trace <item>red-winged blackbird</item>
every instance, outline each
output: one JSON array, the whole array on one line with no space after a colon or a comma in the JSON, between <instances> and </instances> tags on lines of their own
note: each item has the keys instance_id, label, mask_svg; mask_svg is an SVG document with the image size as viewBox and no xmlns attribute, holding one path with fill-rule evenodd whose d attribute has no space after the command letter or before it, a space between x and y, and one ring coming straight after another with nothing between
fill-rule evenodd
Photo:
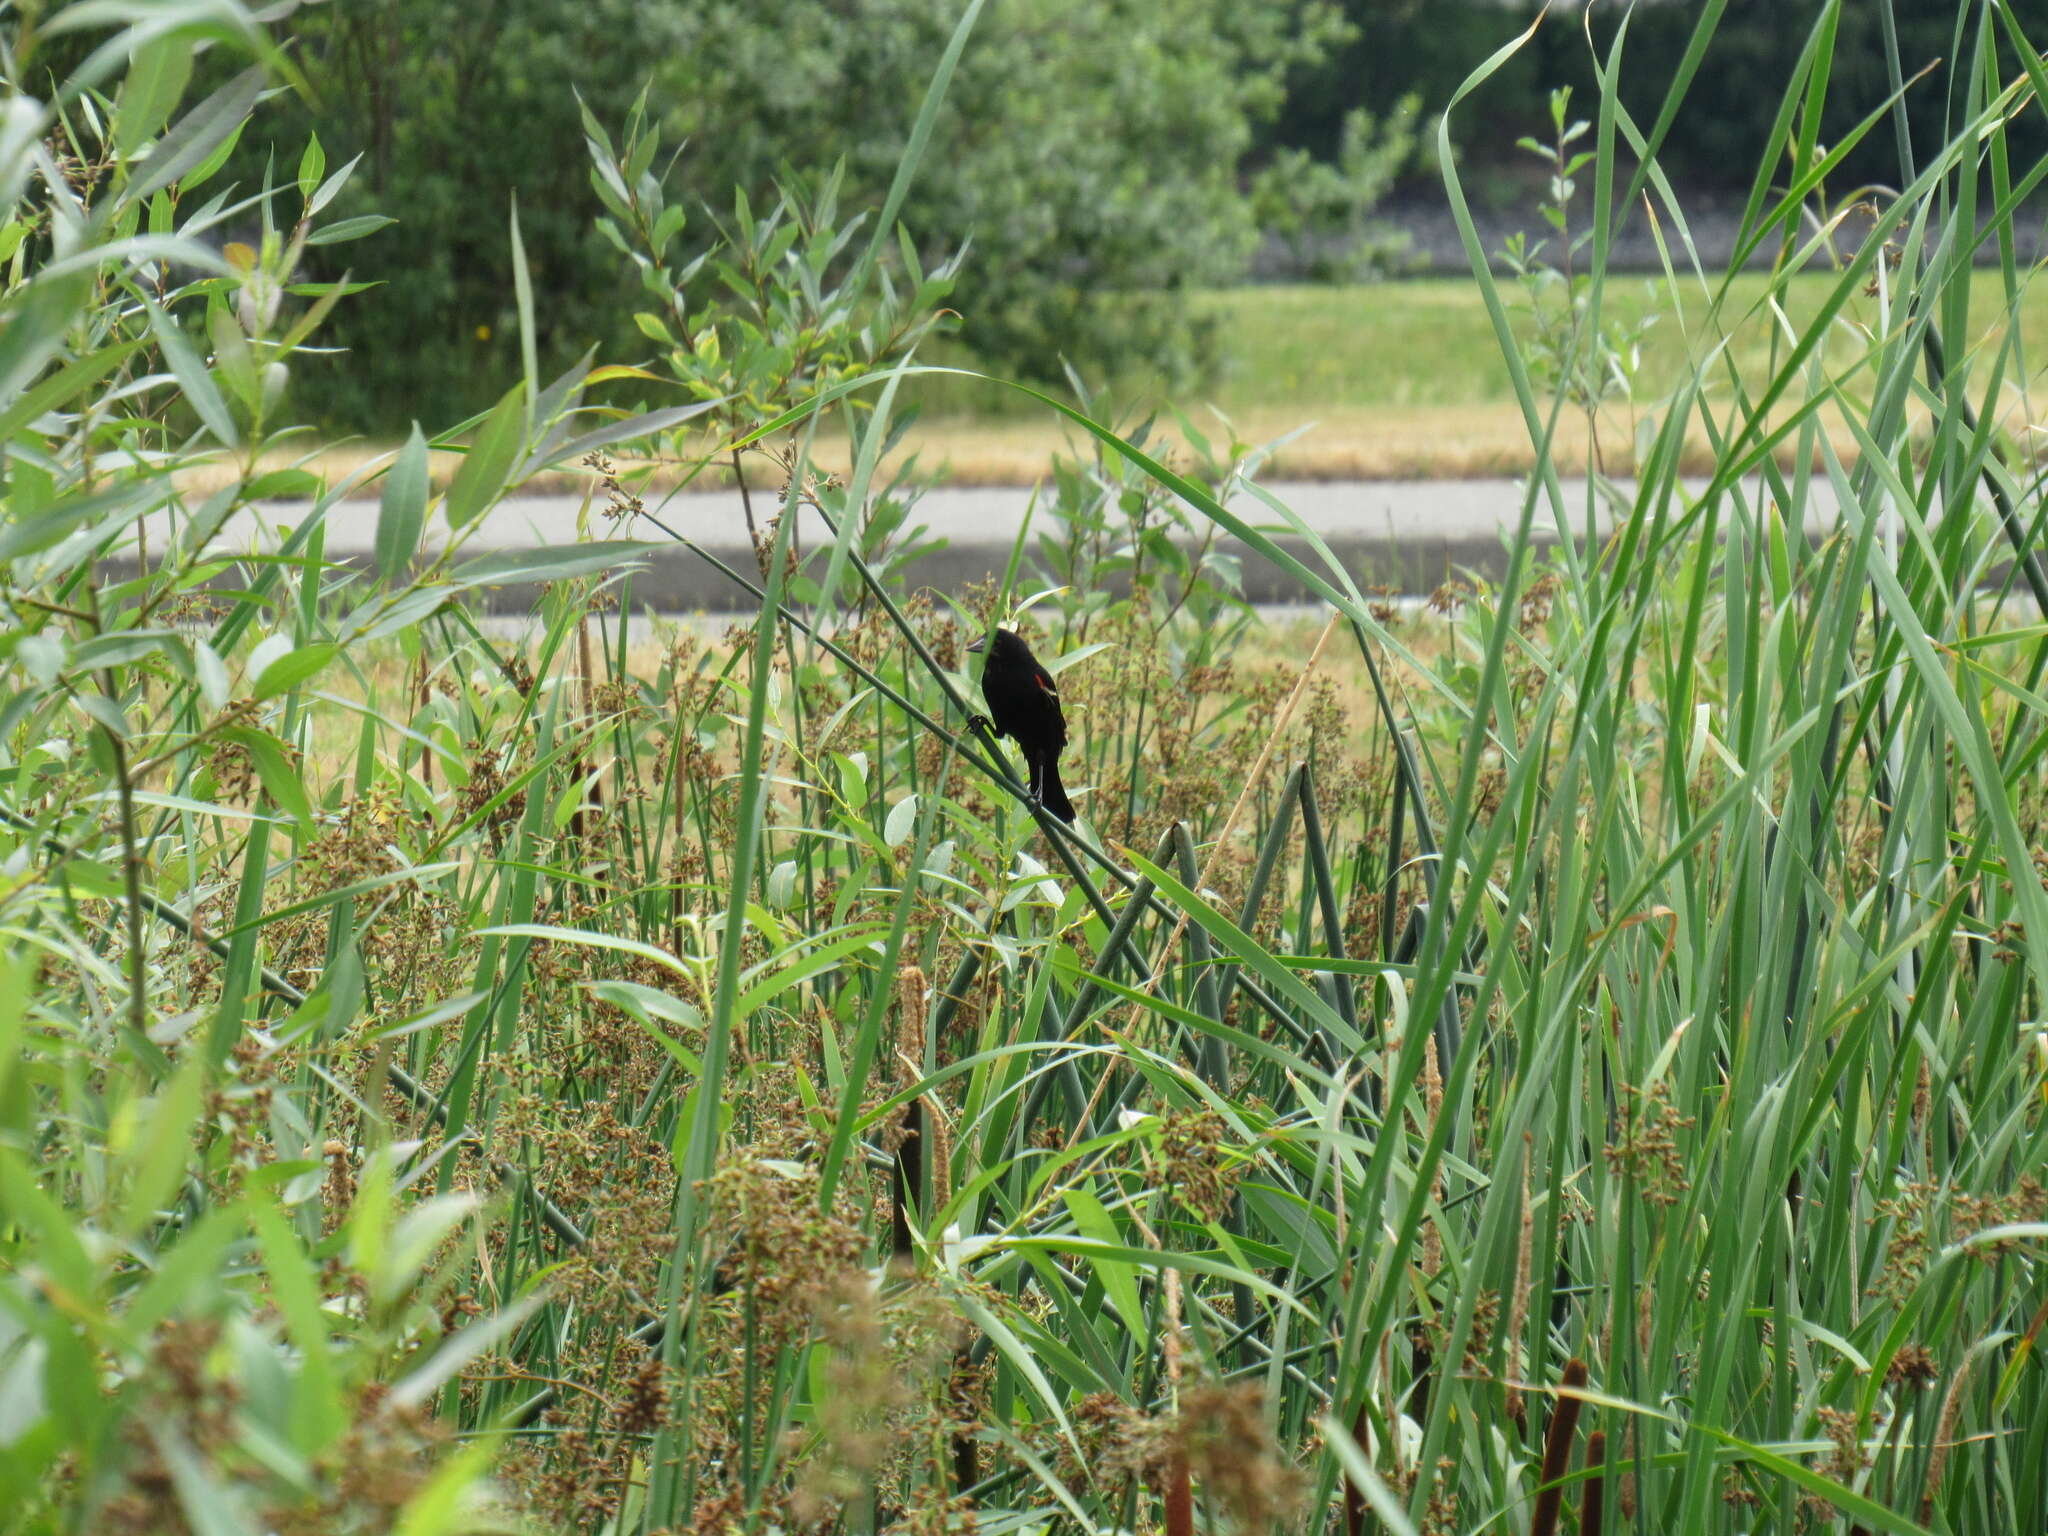
<instances>
[{"instance_id":1,"label":"red-winged blackbird","mask_svg":"<svg viewBox=\"0 0 2048 1536\"><path fill-rule=\"evenodd\" d=\"M1050 674L1038 663L1024 640L1012 631L997 628L982 672L981 686L994 730L1019 742L1027 764L1029 790L1049 812L1070 824L1076 815L1060 781L1057 759L1068 738L1056 687ZM978 640L967 648L971 652L981 652L984 644Z\"/></svg>"}]
</instances>

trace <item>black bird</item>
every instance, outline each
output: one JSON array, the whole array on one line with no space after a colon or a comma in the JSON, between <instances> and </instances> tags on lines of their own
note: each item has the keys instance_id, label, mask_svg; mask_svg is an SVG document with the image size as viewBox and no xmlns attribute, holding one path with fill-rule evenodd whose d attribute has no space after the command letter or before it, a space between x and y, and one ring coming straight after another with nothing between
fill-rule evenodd
<instances>
[{"instance_id":1,"label":"black bird","mask_svg":"<svg viewBox=\"0 0 2048 1536\"><path fill-rule=\"evenodd\" d=\"M1025 641L1013 631L996 628L980 681L994 731L1017 741L1027 762L1029 790L1050 813L1071 824L1076 815L1060 781L1057 759L1068 738L1054 678L1036 660ZM971 652L982 652L984 642L978 640L967 648Z\"/></svg>"}]
</instances>

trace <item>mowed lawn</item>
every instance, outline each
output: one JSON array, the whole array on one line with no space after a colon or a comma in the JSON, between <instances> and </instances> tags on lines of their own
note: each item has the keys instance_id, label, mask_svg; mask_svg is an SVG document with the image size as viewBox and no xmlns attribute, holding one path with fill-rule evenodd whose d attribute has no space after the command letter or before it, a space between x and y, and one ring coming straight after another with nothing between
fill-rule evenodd
<instances>
[{"instance_id":1,"label":"mowed lawn","mask_svg":"<svg viewBox=\"0 0 2048 1536\"><path fill-rule=\"evenodd\" d=\"M1227 414L1246 440L1263 441L1309 426L1279 457L1278 470L1311 478L1402 476L1433 477L1520 471L1534 459L1507 368L1478 285L1470 280L1432 278L1352 287L1275 286L1239 289L1205 298L1221 322L1225 355L1210 386L1193 397ZM1723 406L1733 398L1730 368L1754 397L1788 355L1785 334L1803 329L1827 302L1836 280L1814 273L1792 280L1782 316L1761 303L1768 287L1763 275L1740 276L1716 313L1696 285L1628 275L1609 280L1603 303L1606 326L1640 335L1640 365L1632 398L1612 405L1600 435L1610 468L1625 468L1639 415L1661 410L1681 381L1705 363L1709 398ZM2047 448L2037 429L2048 416L2048 284L2037 280L2020 291L2018 348L2004 363L2003 424L2035 455ZM1996 272L1977 273L1968 330L1973 398L1980 399L2009 326ZM1836 318L1843 335L1822 363L1839 368L1865 353L1869 337L1887 323L1879 302L1858 291ZM1559 456L1577 463L1586 447L1583 419L1569 412L1559 426ZM1503 289L1511 324L1525 340L1536 330L1521 288Z\"/></svg>"},{"instance_id":2,"label":"mowed lawn","mask_svg":"<svg viewBox=\"0 0 2048 1536\"><path fill-rule=\"evenodd\" d=\"M1352 286L1270 285L1205 293L1198 308L1217 322L1221 353L1212 379L1176 395L1157 380L1121 380L1106 392L1106 412L1128 425L1159 409L1161 430L1174 435L1174 405L1213 443L1270 443L1297 433L1276 455L1268 475L1320 479L1461 477L1524 472L1535 457L1480 287L1471 279L1435 277ZM1672 285L1640 274L1610 278L1603 301L1604 325L1640 335L1641 360L1633 397L1610 406L1599 432L1604 465L1626 470L1641 415L1662 410L1679 382L1705 363L1709 398L1723 412L1732 398L1731 366L1753 398L1785 360L1787 324L1795 335L1825 306L1837 280L1823 272L1793 278L1781 316L1762 303L1770 285L1762 273L1739 276L1716 311L1696 280ZM1028 484L1072 435L1033 401L999 386L943 379L916 391L925 415L908 439L926 466L946 463L956 482ZM2048 446L2037 426L2048 419L2048 283L2022 276L2018 349L2005 361L2001 421L2025 451L2039 457ZM1997 272L1974 273L1968 335L1973 399L1979 399L2009 327ZM1845 368L1886 321L1879 301L1858 290L1836 316L1843 335L1822 362ZM1583 418L1569 411L1560 423L1555 455L1563 467L1584 463L1588 440ZM1536 330L1525 292L1511 282L1500 290L1513 328L1525 340ZM1695 429L1689 454L1699 468L1712 460L1704 434ZM1853 443L1838 433L1837 448L1853 458Z\"/></svg>"},{"instance_id":3,"label":"mowed lawn","mask_svg":"<svg viewBox=\"0 0 2048 1536\"><path fill-rule=\"evenodd\" d=\"M1293 404L1392 409L1508 403L1513 397L1509 376L1477 283L1465 279L1431 278L1352 287L1267 286L1216 293L1203 300L1222 321L1227 350L1211 392L1226 405ZM1773 360L1771 313L1759 307L1768 286L1761 274L1736 278L1716 317L1696 285L1627 274L1609 279L1603 299L1604 324L1629 330L1644 322L1639 391L1646 404L1666 396L1690 371L1689 358L1708 356L1719 339L1733 329L1732 356L1743 377L1757 387ZM2048 362L2048 282L2021 288L2021 348L2037 381ZM1980 349L2003 338L2006 328L2003 304L1992 307L1998 276L1987 270L1973 281L1971 340ZM1837 281L1824 273L1792 279L1786 310L1793 329L1803 329L1826 303ZM1879 301L1858 291L1844 307L1836 323L1869 334L1884 323ZM1535 329L1522 288L1507 285L1501 292L1517 335L1528 338ZM1844 337L1839 356L1861 355L1864 343ZM1776 356L1781 362L1786 350L1780 325Z\"/></svg>"},{"instance_id":4,"label":"mowed lawn","mask_svg":"<svg viewBox=\"0 0 2048 1536\"><path fill-rule=\"evenodd\" d=\"M1174 407L1217 448L1290 439L1265 471L1269 476L1321 479L1451 478L1523 472L1535 457L1478 284L1467 278L1428 278L1351 286L1271 285L1210 292L1197 299L1198 310L1217 324L1221 356L1206 383L1174 392L1156 379L1126 379L1107 385L1096 409L1127 427L1158 411L1161 431L1177 437ZM1826 302L1836 280L1819 272L1792 279L1783 317L1762 305L1766 278L1745 273L1715 313L1699 284L1625 275L1609 280L1604 323L1640 333L1641 361L1633 397L1611 403L1599 428L1603 466L1626 471L1642 416L1662 411L1678 382L1705 363L1709 398L1723 412L1732 398L1731 365L1753 398L1785 359L1787 322L1796 334ZM921 472L943 469L952 483L1027 485L1044 474L1053 454L1071 448L1074 433L1038 403L999 385L949 378L918 380L905 393L923 412L901 451L918 453ZM2018 348L2005 362L2000 421L2026 454L2048 454L2041 424L2048 421L2048 284L2022 275ZM1997 271L1980 269L1974 276L1967 338L1973 400L1979 401L2009 328ZM1823 362L1843 367L1885 321L1878 299L1857 292L1836 317L1843 334ZM1589 443L1584 418L1570 411L1561 420L1554 454L1563 468L1583 464ZM1510 283L1501 289L1515 333L1526 338L1536 330L1524 291ZM851 458L842 440L817 445L822 465L839 469ZM326 456L337 470L370 451L356 446ZM1694 428L1690 458L1710 462L1705 435ZM931 360L964 367L972 362L943 348ZM453 472L456 456L441 454L436 477ZM582 477L563 474L552 489L578 488ZM1851 457L1854 445L1842 433L1836 446Z\"/></svg>"}]
</instances>

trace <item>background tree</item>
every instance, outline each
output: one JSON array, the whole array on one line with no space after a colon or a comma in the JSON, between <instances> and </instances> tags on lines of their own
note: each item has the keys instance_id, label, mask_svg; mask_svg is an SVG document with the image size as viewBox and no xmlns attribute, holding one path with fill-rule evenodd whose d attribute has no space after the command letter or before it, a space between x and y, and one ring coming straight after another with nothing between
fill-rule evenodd
<instances>
[{"instance_id":1,"label":"background tree","mask_svg":"<svg viewBox=\"0 0 2048 1536\"><path fill-rule=\"evenodd\" d=\"M1205 345L1184 304L1188 290L1238 278L1259 234L1238 177L1255 125L1279 109L1286 70L1314 61L1341 33L1334 9L1317 0L1250 8L1218 0L1029 0L990 8L979 23L934 135L937 146L904 212L920 239L973 242L955 297L967 343L992 365L1057 379L1063 359L1092 372L1111 372L1135 358L1183 375L1200 362ZM708 189L758 185L782 155L847 156L849 196L887 185L917 104L900 86L939 55L957 8L927 0L859 0L829 8L807 0L768 0L703 8L683 24L688 36L656 81L674 128L694 136L691 178Z\"/></svg>"},{"instance_id":2,"label":"background tree","mask_svg":"<svg viewBox=\"0 0 2048 1536\"><path fill-rule=\"evenodd\" d=\"M644 351L629 319L633 301L616 252L598 240L572 84L600 122L618 125L651 73L650 109L684 145L663 174L672 202L728 216L736 187L760 202L791 172L816 176L844 160L843 195L850 206L879 205L914 119L919 97L902 82L928 77L960 15L955 0L779 0L693 6L618 0L367 0L299 12L291 24L310 73L328 86L316 109L331 159L368 155L360 196L401 219L377 238L376 266L405 275L363 301L339 337L356 351L329 406L337 422L383 428L420 412L422 391L477 409L486 403L477 381L511 364L503 209L515 191L538 294L542 348L563 362L594 339ZM1097 375L1136 365L1186 377L1204 361L1207 340L1186 305L1191 290L1237 279L1258 237L1238 168L1256 129L1282 106L1286 73L1312 65L1345 28L1326 0L1253 7L1212 0L1022 0L989 8L977 25L903 219L933 258L971 243L953 299L967 344L990 366L1056 380L1065 361ZM303 139L305 106L288 103L242 152L245 175L257 176L269 143Z\"/></svg>"},{"instance_id":3,"label":"background tree","mask_svg":"<svg viewBox=\"0 0 2048 1536\"><path fill-rule=\"evenodd\" d=\"M1383 122L1359 107L1346 114L1336 160L1321 160L1297 146L1282 147L1252 181L1253 210L1260 229L1285 241L1296 272L1319 281L1361 281L1398 271L1409 242L1405 233L1390 225L1375 223L1371 215L1416 153L1420 98L1410 93Z\"/></svg>"},{"instance_id":4,"label":"background tree","mask_svg":"<svg viewBox=\"0 0 2048 1536\"><path fill-rule=\"evenodd\" d=\"M1475 61L1528 25L1542 6L1532 0L1341 0L1352 35L1289 74L1285 104L1262 135L1261 151L1292 145L1326 161L1338 155L1346 114L1357 107L1385 115L1410 93L1420 96L1425 114L1438 111ZM1743 188L1765 146L1785 74L1799 56L1824 0L1730 0L1659 158L1668 177L1685 189L1731 192ZM1598 95L1580 16L1553 9L1548 24L1491 78L1482 97L1453 123L1453 140L1474 175L1473 192L1521 201L1527 189L1515 145L1518 136L1546 134L1549 91L1569 85L1583 102ZM1890 92L1880 6L1851 4L1842 7L1821 131L1822 142L1838 142ZM1620 97L1645 124L1653 118L1699 21L1701 6L1681 0L1646 0L1630 9ZM1903 73L1908 79L1934 61L1966 58L1975 24L1949 0L1892 0ZM1924 158L1945 136L1959 107L1936 76L1918 83L1906 96L1917 152ZM1888 130L1861 141L1841 169L1840 184L1897 181L1895 140ZM1604 56L1625 9L1595 6L1589 15L1593 40ZM2038 114L2018 128L2014 149L2048 150L2048 129Z\"/></svg>"},{"instance_id":5,"label":"background tree","mask_svg":"<svg viewBox=\"0 0 2048 1536\"><path fill-rule=\"evenodd\" d=\"M595 340L618 341L631 334L630 307L611 298L624 285L614 252L596 236L575 90L604 120L621 120L640 89L650 60L681 45L672 7L617 0L354 0L300 9L287 23L296 55L318 87L317 97L281 96L250 126L233 168L245 182L260 180L266 157L302 140L315 123L333 164L364 154L364 164L342 199L341 213L377 208L398 219L369 243L325 255L326 277L351 266L389 276L332 327L332 340L351 349L336 369L322 410L330 425L389 430L415 417L437 420L484 408L519 360L505 224L508 200L515 196L536 294L538 339L544 359L564 366Z\"/></svg>"}]
</instances>

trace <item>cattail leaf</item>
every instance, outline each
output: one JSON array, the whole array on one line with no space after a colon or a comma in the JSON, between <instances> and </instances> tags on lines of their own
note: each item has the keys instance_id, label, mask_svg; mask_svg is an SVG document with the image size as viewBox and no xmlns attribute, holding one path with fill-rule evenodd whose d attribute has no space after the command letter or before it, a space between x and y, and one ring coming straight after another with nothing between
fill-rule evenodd
<instances>
[{"instance_id":1,"label":"cattail leaf","mask_svg":"<svg viewBox=\"0 0 2048 1536\"><path fill-rule=\"evenodd\" d=\"M531 440L535 426L534 414L540 391L532 283L519 223L516 193L510 202L509 231L524 388L523 440Z\"/></svg>"}]
</instances>

